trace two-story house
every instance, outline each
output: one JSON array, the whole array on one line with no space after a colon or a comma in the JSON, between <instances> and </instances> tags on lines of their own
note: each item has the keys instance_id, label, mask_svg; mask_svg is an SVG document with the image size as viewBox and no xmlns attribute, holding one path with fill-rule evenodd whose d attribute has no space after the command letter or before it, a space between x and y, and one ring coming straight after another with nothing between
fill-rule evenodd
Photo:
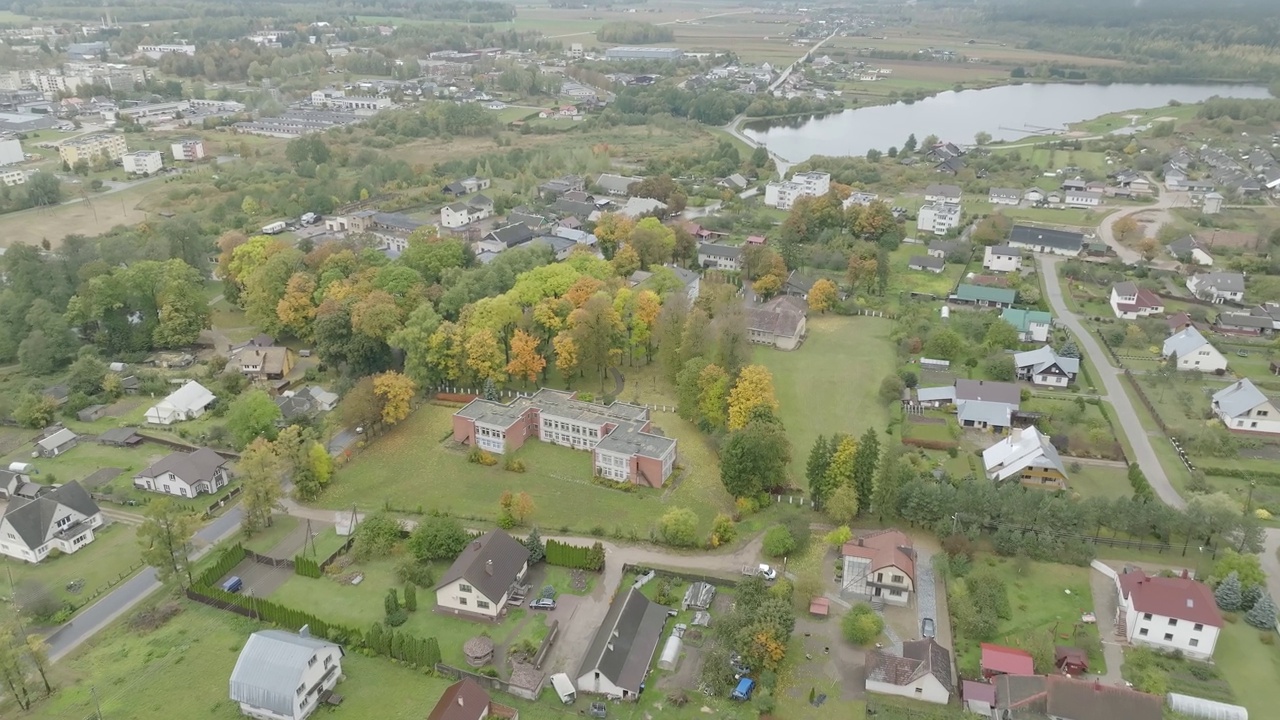
<instances>
[{"instance_id":1,"label":"two-story house","mask_svg":"<svg viewBox=\"0 0 1280 720\"><path fill-rule=\"evenodd\" d=\"M902 532L895 530L882 530L858 537L844 544L841 550L843 565L843 590L869 599L878 599L890 604L905 606L909 604L911 594L914 590L916 556L911 539Z\"/></svg>"},{"instance_id":2,"label":"two-story house","mask_svg":"<svg viewBox=\"0 0 1280 720\"><path fill-rule=\"evenodd\" d=\"M1242 303L1245 290L1245 278L1243 274L1231 272L1212 272L1189 277L1186 283L1187 289L1198 298L1216 303L1222 303L1227 301Z\"/></svg>"},{"instance_id":3,"label":"two-story house","mask_svg":"<svg viewBox=\"0 0 1280 720\"><path fill-rule=\"evenodd\" d=\"M1027 487L1057 489L1067 488L1067 473L1060 456L1047 437L1033 426L1028 428L1012 428L1009 436L983 450L983 460L986 476L997 484L1013 480Z\"/></svg>"},{"instance_id":4,"label":"two-story house","mask_svg":"<svg viewBox=\"0 0 1280 720\"><path fill-rule=\"evenodd\" d=\"M134 486L140 489L189 498L204 494L213 494L229 483L230 477L226 467L228 461L210 448L200 448L190 452L174 452L141 471L134 478Z\"/></svg>"},{"instance_id":5,"label":"two-story house","mask_svg":"<svg viewBox=\"0 0 1280 720\"><path fill-rule=\"evenodd\" d=\"M475 207L465 202L455 202L442 207L440 211L440 226L446 228L457 228L490 217L492 213L492 206L486 207Z\"/></svg>"},{"instance_id":6,"label":"two-story house","mask_svg":"<svg viewBox=\"0 0 1280 720\"><path fill-rule=\"evenodd\" d=\"M1116 581L1120 601L1116 626L1122 629L1131 644L1149 646L1165 652L1180 651L1184 656L1199 660L1207 660L1212 657L1223 622L1212 592L1208 586L1189 577L1185 572L1179 577L1149 576L1140 569L1132 569L1117 576Z\"/></svg>"},{"instance_id":7,"label":"two-story house","mask_svg":"<svg viewBox=\"0 0 1280 720\"><path fill-rule=\"evenodd\" d=\"M1182 262L1211 267L1214 263L1214 259L1208 251L1207 247L1192 235L1187 235L1165 246L1170 255Z\"/></svg>"},{"instance_id":8,"label":"two-story house","mask_svg":"<svg viewBox=\"0 0 1280 720\"><path fill-rule=\"evenodd\" d=\"M1024 380L1028 380L1037 385L1064 388L1074 382L1079 370L1080 362L1078 358L1058 355L1050 346L1046 345L1034 350L1014 354L1014 362L1017 378Z\"/></svg>"},{"instance_id":9,"label":"two-story house","mask_svg":"<svg viewBox=\"0 0 1280 720\"><path fill-rule=\"evenodd\" d=\"M1165 340L1162 347L1162 356L1167 359L1174 357L1177 370L1199 370L1203 372L1213 372L1227 369L1228 363L1226 357L1219 351L1193 326L1189 326Z\"/></svg>"},{"instance_id":10,"label":"two-story house","mask_svg":"<svg viewBox=\"0 0 1280 720\"><path fill-rule=\"evenodd\" d=\"M341 662L344 653L339 645L310 635L305 625L298 634L273 629L254 632L241 650L229 681L230 700L238 704L243 715L261 720L302 720L312 714L328 696L342 675Z\"/></svg>"},{"instance_id":11,"label":"two-story house","mask_svg":"<svg viewBox=\"0 0 1280 720\"><path fill-rule=\"evenodd\" d=\"M66 554L73 553L95 540L95 530L104 524L103 517L97 505L77 481L72 481L54 489L38 485L35 497L24 497L21 491L10 496L8 506L0 520L0 554L35 563L41 562L54 548Z\"/></svg>"},{"instance_id":12,"label":"two-story house","mask_svg":"<svg viewBox=\"0 0 1280 720\"><path fill-rule=\"evenodd\" d=\"M501 616L513 587L523 581L528 571L529 549L502 530L494 530L470 542L444 574L435 589L438 611L487 620L495 620Z\"/></svg>"},{"instance_id":13,"label":"two-story house","mask_svg":"<svg viewBox=\"0 0 1280 720\"><path fill-rule=\"evenodd\" d=\"M1111 292L1109 301L1114 314L1121 319L1134 319L1164 313L1164 302L1154 293L1147 289L1138 287L1136 283L1129 281L1114 284Z\"/></svg>"},{"instance_id":14,"label":"two-story house","mask_svg":"<svg viewBox=\"0 0 1280 720\"><path fill-rule=\"evenodd\" d=\"M989 192L989 202L995 205L1005 205L1016 206L1020 204L1022 197L1022 193L1020 190L1007 188L998 188L992 187Z\"/></svg>"},{"instance_id":15,"label":"two-story house","mask_svg":"<svg viewBox=\"0 0 1280 720\"><path fill-rule=\"evenodd\" d=\"M984 251L983 267L994 272L1020 272L1022 264L1021 250L1006 245L987 246Z\"/></svg>"},{"instance_id":16,"label":"two-story house","mask_svg":"<svg viewBox=\"0 0 1280 720\"><path fill-rule=\"evenodd\" d=\"M1228 429L1235 431L1262 433L1270 435L1280 434L1280 403L1264 394L1246 377L1217 392L1212 396L1211 405L1213 411Z\"/></svg>"},{"instance_id":17,"label":"two-story house","mask_svg":"<svg viewBox=\"0 0 1280 720\"><path fill-rule=\"evenodd\" d=\"M703 243L698 246L698 262L700 266L705 268L737 272L742 270L742 248L738 246L713 243Z\"/></svg>"},{"instance_id":18,"label":"two-story house","mask_svg":"<svg viewBox=\"0 0 1280 720\"><path fill-rule=\"evenodd\" d=\"M1015 308L1006 308L1002 311L1001 319L1013 326L1018 332L1021 342L1047 342L1052 323L1052 316L1049 312Z\"/></svg>"},{"instance_id":19,"label":"two-story house","mask_svg":"<svg viewBox=\"0 0 1280 720\"><path fill-rule=\"evenodd\" d=\"M928 203L940 203L959 204L962 197L962 192L961 188L955 185L947 184L931 184L926 187L925 193L925 201Z\"/></svg>"}]
</instances>

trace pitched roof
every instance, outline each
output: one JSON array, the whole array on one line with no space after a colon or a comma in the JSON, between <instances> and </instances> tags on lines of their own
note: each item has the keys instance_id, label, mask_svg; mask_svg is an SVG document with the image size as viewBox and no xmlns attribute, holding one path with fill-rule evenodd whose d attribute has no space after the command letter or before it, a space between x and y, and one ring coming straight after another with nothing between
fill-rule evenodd
<instances>
[{"instance_id":1,"label":"pitched roof","mask_svg":"<svg viewBox=\"0 0 1280 720\"><path fill-rule=\"evenodd\" d=\"M1049 312L1015 308L1004 308L1000 317L1021 332L1028 332L1032 324L1050 325L1052 321L1052 316Z\"/></svg>"},{"instance_id":2,"label":"pitched roof","mask_svg":"<svg viewBox=\"0 0 1280 720\"><path fill-rule=\"evenodd\" d=\"M481 720L488 712L491 697L477 682L469 678L464 678L445 689L426 720Z\"/></svg>"},{"instance_id":3,"label":"pitched roof","mask_svg":"<svg viewBox=\"0 0 1280 720\"><path fill-rule=\"evenodd\" d=\"M1018 406L1021 401L1021 392L1019 387L1014 383L992 381L961 379L955 380L956 396L957 400L977 400L1003 403Z\"/></svg>"},{"instance_id":4,"label":"pitched roof","mask_svg":"<svg viewBox=\"0 0 1280 720\"><path fill-rule=\"evenodd\" d=\"M1256 312L1246 313L1235 313L1225 312L1219 314L1215 321L1219 327L1234 328L1272 329L1275 321L1268 315L1261 315Z\"/></svg>"},{"instance_id":5,"label":"pitched roof","mask_svg":"<svg viewBox=\"0 0 1280 720\"><path fill-rule=\"evenodd\" d=\"M1163 301L1154 293L1147 289L1138 287L1136 283L1129 281L1114 284L1113 291L1118 297L1136 297L1134 302L1117 302L1117 306L1124 311L1129 311L1153 308L1160 308L1164 306Z\"/></svg>"},{"instance_id":6,"label":"pitched roof","mask_svg":"<svg viewBox=\"0 0 1280 720\"><path fill-rule=\"evenodd\" d=\"M1223 292L1245 292L1245 279L1243 274L1228 272L1212 272L1194 276L1192 279L1196 285L1211 288Z\"/></svg>"},{"instance_id":7,"label":"pitched roof","mask_svg":"<svg viewBox=\"0 0 1280 720\"><path fill-rule=\"evenodd\" d=\"M982 454L985 469L989 478L1002 481L1020 474L1026 467L1051 467L1066 475L1066 470L1058 453L1047 437L1033 426L1025 429L1016 429L1007 437L985 449Z\"/></svg>"},{"instance_id":8,"label":"pitched roof","mask_svg":"<svg viewBox=\"0 0 1280 720\"><path fill-rule=\"evenodd\" d=\"M985 671L1016 675L1034 675L1034 661L1030 653L1019 649L987 643L981 643L981 667Z\"/></svg>"},{"instance_id":9,"label":"pitched roof","mask_svg":"<svg viewBox=\"0 0 1280 720\"><path fill-rule=\"evenodd\" d=\"M1080 680L1052 674L1044 679L1046 694L1046 712L1053 717L1087 720L1162 720L1165 702L1164 698L1123 687L1107 686L1096 680Z\"/></svg>"},{"instance_id":10,"label":"pitched roof","mask_svg":"<svg viewBox=\"0 0 1280 720\"><path fill-rule=\"evenodd\" d=\"M996 705L996 686L985 682L980 682L968 680L962 682L962 696L965 701L979 701L984 702L993 707Z\"/></svg>"},{"instance_id":11,"label":"pitched roof","mask_svg":"<svg viewBox=\"0 0 1280 720\"><path fill-rule=\"evenodd\" d=\"M872 572L887 567L896 567L902 570L914 581L915 553L911 539L900 531L890 529L870 533L854 539L844 544L842 548L842 556L870 559Z\"/></svg>"},{"instance_id":12,"label":"pitched roof","mask_svg":"<svg viewBox=\"0 0 1280 720\"><path fill-rule=\"evenodd\" d=\"M667 209L667 204L655 199L638 197L629 197L622 207L618 211L619 214L634 218L647 213L655 212Z\"/></svg>"},{"instance_id":13,"label":"pitched roof","mask_svg":"<svg viewBox=\"0 0 1280 720\"><path fill-rule=\"evenodd\" d=\"M158 405L167 405L182 411L198 409L206 406L216 399L213 393L196 381L190 381L163 399Z\"/></svg>"},{"instance_id":14,"label":"pitched roof","mask_svg":"<svg viewBox=\"0 0 1280 720\"><path fill-rule=\"evenodd\" d=\"M984 301L1005 304L1011 304L1016 301L1017 294L1015 290L966 284L960 284L956 290L955 297L960 300L975 302Z\"/></svg>"},{"instance_id":15,"label":"pitched roof","mask_svg":"<svg viewBox=\"0 0 1280 720\"><path fill-rule=\"evenodd\" d=\"M961 188L955 185L947 184L931 184L926 187L925 192L925 196L939 196L949 198L959 198L962 194Z\"/></svg>"},{"instance_id":16,"label":"pitched roof","mask_svg":"<svg viewBox=\"0 0 1280 720\"><path fill-rule=\"evenodd\" d=\"M36 443L40 448L47 450L52 450L74 440L78 437L74 432L66 428L62 428L57 431L45 437Z\"/></svg>"},{"instance_id":17,"label":"pitched roof","mask_svg":"<svg viewBox=\"0 0 1280 720\"><path fill-rule=\"evenodd\" d=\"M989 247L990 254L1009 257L1021 257L1021 253L1020 249L1012 247L1006 244L1007 245L998 245Z\"/></svg>"},{"instance_id":18,"label":"pitched roof","mask_svg":"<svg viewBox=\"0 0 1280 720\"><path fill-rule=\"evenodd\" d=\"M1178 331L1183 328L1192 324L1190 316L1184 312L1180 312L1166 318L1165 323L1171 330Z\"/></svg>"},{"instance_id":19,"label":"pitched roof","mask_svg":"<svg viewBox=\"0 0 1280 720\"><path fill-rule=\"evenodd\" d=\"M945 258L927 255L916 255L909 260L908 267L911 268L929 269L944 268L946 263Z\"/></svg>"},{"instance_id":20,"label":"pitched roof","mask_svg":"<svg viewBox=\"0 0 1280 720\"><path fill-rule=\"evenodd\" d=\"M48 536L59 506L65 506L87 517L92 517L100 512L99 508L82 486L76 481L71 481L57 488L40 494L34 499L24 501L20 498L11 498L9 505L3 517L20 537L28 549L34 549L43 544Z\"/></svg>"},{"instance_id":21,"label":"pitched roof","mask_svg":"<svg viewBox=\"0 0 1280 720\"><path fill-rule=\"evenodd\" d=\"M1194 326L1190 326L1164 340L1162 348L1162 355L1166 357L1175 354L1180 358L1184 357L1204 346L1210 344Z\"/></svg>"},{"instance_id":22,"label":"pitched roof","mask_svg":"<svg viewBox=\"0 0 1280 720\"><path fill-rule=\"evenodd\" d=\"M1015 244L1052 247L1065 250L1078 252L1082 248L1084 239L1082 233L1062 230L1041 228L1018 224L1013 226L1008 240L1009 244Z\"/></svg>"},{"instance_id":23,"label":"pitched roof","mask_svg":"<svg viewBox=\"0 0 1280 720\"><path fill-rule=\"evenodd\" d=\"M230 678L230 700L289 717L293 716L297 688L311 658L318 652L330 647L342 649L333 642L280 630L262 630L252 634L241 651Z\"/></svg>"},{"instance_id":24,"label":"pitched roof","mask_svg":"<svg viewBox=\"0 0 1280 720\"><path fill-rule=\"evenodd\" d=\"M137 436L137 429L132 427L127 427L123 428L112 428L101 433L98 437L99 443L127 443L133 438Z\"/></svg>"},{"instance_id":25,"label":"pitched roof","mask_svg":"<svg viewBox=\"0 0 1280 720\"><path fill-rule=\"evenodd\" d=\"M596 670L617 686L638 694L640 684L644 679L660 638L667 616L667 608L649 600L637 588L631 587L615 597L584 658L578 678Z\"/></svg>"},{"instance_id":26,"label":"pitched roof","mask_svg":"<svg viewBox=\"0 0 1280 720\"><path fill-rule=\"evenodd\" d=\"M602 173L597 178L596 185L608 192L619 194L626 194L631 184L642 181L644 178L629 176L624 176L608 173Z\"/></svg>"},{"instance_id":27,"label":"pitched roof","mask_svg":"<svg viewBox=\"0 0 1280 720\"><path fill-rule=\"evenodd\" d=\"M1264 403L1268 402L1269 398L1258 389L1249 378L1245 378L1213 394L1212 399L1213 407L1230 417L1236 417L1242 415Z\"/></svg>"},{"instance_id":28,"label":"pitched roof","mask_svg":"<svg viewBox=\"0 0 1280 720\"><path fill-rule=\"evenodd\" d=\"M1021 199L1022 193L1020 190L1008 188L998 188L994 187L989 190L989 197L995 197Z\"/></svg>"},{"instance_id":29,"label":"pitched roof","mask_svg":"<svg viewBox=\"0 0 1280 720\"><path fill-rule=\"evenodd\" d=\"M1137 612L1148 613L1185 620L1215 627L1223 627L1223 622L1212 592L1206 585L1187 576L1171 577L1149 576L1139 568L1120 574L1119 581L1122 597L1128 597Z\"/></svg>"},{"instance_id":30,"label":"pitched roof","mask_svg":"<svg viewBox=\"0 0 1280 720\"><path fill-rule=\"evenodd\" d=\"M1031 368L1032 374L1038 374L1055 365L1064 372L1074 375L1079 372L1079 359L1065 356L1059 356L1050 346L1046 345L1031 351L1022 352L1014 354L1014 363L1016 368Z\"/></svg>"},{"instance_id":31,"label":"pitched roof","mask_svg":"<svg viewBox=\"0 0 1280 720\"><path fill-rule=\"evenodd\" d=\"M464 580L481 594L492 601L499 601L507 592L518 576L530 556L528 549L502 530L494 530L470 542L446 572L437 585L437 590L458 580Z\"/></svg>"},{"instance_id":32,"label":"pitched roof","mask_svg":"<svg viewBox=\"0 0 1280 720\"><path fill-rule=\"evenodd\" d=\"M741 258L742 254L742 247L735 245L729 245L714 243L700 243L697 249L698 254L710 257L717 257L737 260Z\"/></svg>"},{"instance_id":33,"label":"pitched roof","mask_svg":"<svg viewBox=\"0 0 1280 720\"><path fill-rule=\"evenodd\" d=\"M1007 427L1011 425L1012 412L1016 407L1005 403L973 400L959 400L957 404L957 416L960 422L985 423L1002 427Z\"/></svg>"},{"instance_id":34,"label":"pitched roof","mask_svg":"<svg viewBox=\"0 0 1280 720\"><path fill-rule=\"evenodd\" d=\"M781 337L796 337L805 316L803 311L798 309L790 301L795 299L788 296L781 296L760 306L753 306L748 309L748 325L749 329Z\"/></svg>"},{"instance_id":35,"label":"pitched roof","mask_svg":"<svg viewBox=\"0 0 1280 720\"><path fill-rule=\"evenodd\" d=\"M138 477L154 478L167 473L172 473L181 481L189 485L212 480L218 469L226 464L227 460L211 449L206 447L189 452L173 452L137 474Z\"/></svg>"},{"instance_id":36,"label":"pitched roof","mask_svg":"<svg viewBox=\"0 0 1280 720\"><path fill-rule=\"evenodd\" d=\"M925 387L917 388L916 395L919 402L934 402L943 400L954 401L956 398L956 390L954 386L942 386L938 387Z\"/></svg>"},{"instance_id":37,"label":"pitched roof","mask_svg":"<svg viewBox=\"0 0 1280 720\"><path fill-rule=\"evenodd\" d=\"M494 230L488 233L485 237L486 240L491 239L504 244L508 248L527 242L534 237L534 233L525 224L516 222Z\"/></svg>"},{"instance_id":38,"label":"pitched roof","mask_svg":"<svg viewBox=\"0 0 1280 720\"><path fill-rule=\"evenodd\" d=\"M1195 248L1207 253L1206 249L1198 239L1191 235L1186 235L1165 246L1167 250L1176 257L1191 253Z\"/></svg>"},{"instance_id":39,"label":"pitched roof","mask_svg":"<svg viewBox=\"0 0 1280 720\"><path fill-rule=\"evenodd\" d=\"M902 642L902 656L893 655L881 650L874 650L868 653L866 659L866 679L904 687L927 675L933 675L949 693L954 691L951 675L950 652L931 639Z\"/></svg>"}]
</instances>

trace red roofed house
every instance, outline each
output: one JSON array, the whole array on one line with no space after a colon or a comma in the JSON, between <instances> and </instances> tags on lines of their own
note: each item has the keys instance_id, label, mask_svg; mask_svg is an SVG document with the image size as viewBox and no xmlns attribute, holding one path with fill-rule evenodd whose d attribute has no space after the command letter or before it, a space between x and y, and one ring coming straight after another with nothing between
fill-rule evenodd
<instances>
[{"instance_id":1,"label":"red roofed house","mask_svg":"<svg viewBox=\"0 0 1280 720\"><path fill-rule=\"evenodd\" d=\"M492 702L486 690L474 680L465 678L446 689L429 715L427 720L484 720L490 717L505 718L509 720L518 720L518 712L513 708Z\"/></svg>"},{"instance_id":2,"label":"red roofed house","mask_svg":"<svg viewBox=\"0 0 1280 720\"><path fill-rule=\"evenodd\" d=\"M905 606L910 603L910 595L914 590L915 566L915 552L910 538L899 530L882 530L853 539L842 546L844 590L863 595L872 600L878 599L890 604Z\"/></svg>"},{"instance_id":3,"label":"red roofed house","mask_svg":"<svg viewBox=\"0 0 1280 720\"><path fill-rule=\"evenodd\" d=\"M1133 281L1126 281L1113 286L1110 297L1110 304L1117 318L1130 320L1163 313L1164 309L1163 301L1151 291L1139 287Z\"/></svg>"},{"instance_id":4,"label":"red roofed house","mask_svg":"<svg viewBox=\"0 0 1280 720\"><path fill-rule=\"evenodd\" d=\"M1002 675L996 679L996 716L1006 720L1043 720L1048 717L1057 720L1159 720L1163 718L1164 698L1126 688L1104 685L1096 680L1088 681L1055 675L1043 676L1024 676Z\"/></svg>"},{"instance_id":5,"label":"red roofed house","mask_svg":"<svg viewBox=\"0 0 1280 720\"><path fill-rule=\"evenodd\" d=\"M766 243L766 239L764 236L752 235L747 237L746 244L751 245L763 245Z\"/></svg>"},{"instance_id":6,"label":"red roofed house","mask_svg":"<svg viewBox=\"0 0 1280 720\"><path fill-rule=\"evenodd\" d=\"M984 717L990 717L993 709L996 705L996 689L995 685L983 682L964 680L962 684L962 698L965 706L968 711Z\"/></svg>"},{"instance_id":7,"label":"red roofed house","mask_svg":"<svg viewBox=\"0 0 1280 720\"><path fill-rule=\"evenodd\" d=\"M1055 667L1061 672L1070 676L1078 676L1087 672L1088 668L1087 655L1084 650L1074 647L1057 645L1055 649Z\"/></svg>"},{"instance_id":8,"label":"red roofed house","mask_svg":"<svg viewBox=\"0 0 1280 720\"><path fill-rule=\"evenodd\" d=\"M1189 327L1193 326L1190 316L1185 311L1171 316L1165 320L1171 334L1176 334Z\"/></svg>"},{"instance_id":9,"label":"red roofed house","mask_svg":"<svg viewBox=\"0 0 1280 720\"><path fill-rule=\"evenodd\" d=\"M1035 675L1033 658L1028 652L1014 648L986 643L980 643L981 657L980 663L983 677L989 681L997 675Z\"/></svg>"},{"instance_id":10,"label":"red roofed house","mask_svg":"<svg viewBox=\"0 0 1280 720\"><path fill-rule=\"evenodd\" d=\"M1149 646L1166 652L1181 651L1185 656L1199 660L1209 660L1212 656L1223 622L1212 592L1207 586L1191 578L1184 572L1181 577L1149 576L1140 569L1129 569L1116 577L1120 600L1116 627L1123 627L1127 638L1133 644Z\"/></svg>"}]
</instances>

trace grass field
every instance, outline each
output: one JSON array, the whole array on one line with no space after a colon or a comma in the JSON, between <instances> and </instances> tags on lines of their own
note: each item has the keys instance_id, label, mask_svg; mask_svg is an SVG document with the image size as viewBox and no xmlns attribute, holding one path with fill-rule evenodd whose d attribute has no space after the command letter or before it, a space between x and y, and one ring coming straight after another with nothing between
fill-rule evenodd
<instances>
[{"instance_id":1,"label":"grass field","mask_svg":"<svg viewBox=\"0 0 1280 720\"><path fill-rule=\"evenodd\" d=\"M960 280L964 272L964 265L949 262L941 273L935 273L923 270L912 270L908 266L913 257L920 255L927 255L927 244L904 244L890 253L891 271L886 296L893 297L909 292L929 293L941 297L948 296Z\"/></svg>"},{"instance_id":2,"label":"grass field","mask_svg":"<svg viewBox=\"0 0 1280 720\"><path fill-rule=\"evenodd\" d=\"M39 583L61 600L79 606L100 592L104 592L136 570L140 564L140 551L134 526L112 522L95 532L95 541L75 553L43 561L38 564L9 562L8 567L14 586L20 588L29 583ZM82 581L82 588L74 593L66 585L75 581ZM6 576L6 596L8 580Z\"/></svg>"},{"instance_id":3,"label":"grass field","mask_svg":"<svg viewBox=\"0 0 1280 720\"><path fill-rule=\"evenodd\" d=\"M1220 671L1221 676L1227 680L1236 696L1236 701L1248 709L1251 716L1268 717L1271 708L1275 707L1275 680L1280 677L1280 644L1264 645L1260 640L1262 632L1241 621L1225 624L1215 649L1214 660ZM1269 633L1274 640L1275 634Z\"/></svg>"},{"instance_id":4,"label":"grass field","mask_svg":"<svg viewBox=\"0 0 1280 720\"><path fill-rule=\"evenodd\" d=\"M40 475L32 479L45 483L81 480L100 468L113 467L123 469L126 482L131 482L133 473L146 467L168 454L169 450L158 445L144 443L137 449L118 448L101 445L92 440L81 440L76 446L53 458L30 458L31 445L26 445L0 460L4 467L15 461L31 463L40 470Z\"/></svg>"},{"instance_id":5,"label":"grass field","mask_svg":"<svg viewBox=\"0 0 1280 720\"><path fill-rule=\"evenodd\" d=\"M1001 213L1014 220L1028 221L1054 225L1060 225L1082 227L1092 227L1098 225L1099 215L1089 210L1074 208L1010 208L1001 210Z\"/></svg>"},{"instance_id":6,"label":"grass field","mask_svg":"<svg viewBox=\"0 0 1280 720\"><path fill-rule=\"evenodd\" d=\"M1068 485L1071 491L1079 494L1082 498L1099 497L1113 499L1132 495L1132 490L1128 480L1127 470L1121 468L1082 464L1080 470L1068 472Z\"/></svg>"},{"instance_id":7,"label":"grass field","mask_svg":"<svg viewBox=\"0 0 1280 720\"><path fill-rule=\"evenodd\" d=\"M807 339L799 349L790 352L758 347L754 359L772 370L781 416L792 442L792 483L804 488L804 466L809 450L819 434L841 432L859 435L871 426L882 432L888 421L888 410L877 396L880 381L894 369L894 351L888 340L890 324L888 320L814 315L809 318Z\"/></svg>"},{"instance_id":8,"label":"grass field","mask_svg":"<svg viewBox=\"0 0 1280 720\"><path fill-rule=\"evenodd\" d=\"M57 247L67 234L95 235L118 224L130 225L140 223L147 218L144 201L153 193L160 192L161 183L147 182L117 193L97 196L85 201L0 215L0 248L20 243L36 245L47 239L52 247ZM75 197L74 185L63 189L69 197Z\"/></svg>"}]
</instances>

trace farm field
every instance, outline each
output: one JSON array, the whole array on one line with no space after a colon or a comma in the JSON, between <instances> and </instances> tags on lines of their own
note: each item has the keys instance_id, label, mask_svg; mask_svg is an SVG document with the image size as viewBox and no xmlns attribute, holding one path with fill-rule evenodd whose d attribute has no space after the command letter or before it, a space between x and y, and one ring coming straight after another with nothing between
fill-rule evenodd
<instances>
[{"instance_id":1,"label":"farm field","mask_svg":"<svg viewBox=\"0 0 1280 720\"><path fill-rule=\"evenodd\" d=\"M147 202L151 195L160 191L161 185L152 180L116 193L94 196L88 200L44 208L37 208L0 215L0 248L22 243L39 246L44 239L53 247L58 247L67 234L96 234L114 226L137 224L147 219ZM75 186L66 186L63 192L74 198Z\"/></svg>"}]
</instances>

